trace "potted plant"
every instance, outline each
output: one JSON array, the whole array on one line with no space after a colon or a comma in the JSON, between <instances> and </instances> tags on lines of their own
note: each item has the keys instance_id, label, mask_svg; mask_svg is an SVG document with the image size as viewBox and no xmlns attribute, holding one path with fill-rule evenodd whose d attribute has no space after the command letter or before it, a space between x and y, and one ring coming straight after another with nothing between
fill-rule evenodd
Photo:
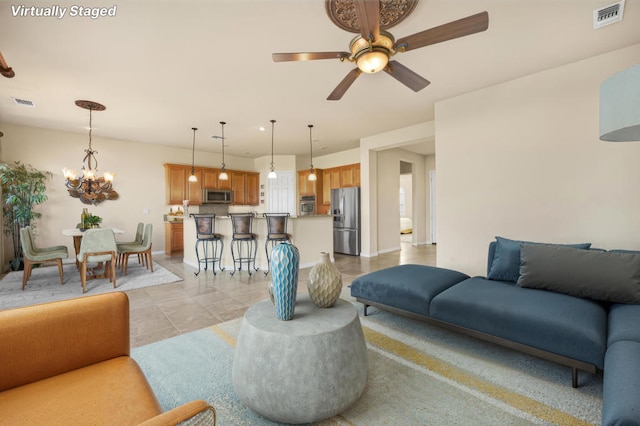
<instances>
[{"instance_id":1,"label":"potted plant","mask_svg":"<svg viewBox=\"0 0 640 426\"><path fill-rule=\"evenodd\" d=\"M3 214L3 220L4 234L12 237L14 256L10 263L13 270L20 270L21 246L19 229L29 225L33 226L33 220L41 217L41 213L34 211L34 206L47 201L46 188L46 180L52 176L51 172L38 170L17 160L14 164L0 163L0 181L2 188Z\"/></svg>"},{"instance_id":2,"label":"potted plant","mask_svg":"<svg viewBox=\"0 0 640 426\"><path fill-rule=\"evenodd\" d=\"M89 214L85 220L85 222L88 228L97 228L102 221L102 218L96 215L90 214Z\"/></svg>"}]
</instances>

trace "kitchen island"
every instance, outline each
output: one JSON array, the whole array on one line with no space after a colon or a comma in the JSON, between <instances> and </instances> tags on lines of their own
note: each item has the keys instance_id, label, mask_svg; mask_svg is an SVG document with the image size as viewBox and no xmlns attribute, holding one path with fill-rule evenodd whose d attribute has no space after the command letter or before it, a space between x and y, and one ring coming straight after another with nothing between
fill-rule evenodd
<instances>
[{"instance_id":1,"label":"kitchen island","mask_svg":"<svg viewBox=\"0 0 640 426\"><path fill-rule=\"evenodd\" d=\"M287 230L291 237L291 241L298 249L300 253L300 268L311 267L319 261L321 252L333 253L333 217L328 215L306 215L306 216L289 217ZM216 233L222 234L224 245L221 264L225 271L233 271L233 261L230 248L232 237L232 222L230 216L216 216ZM253 219L253 231L257 236L257 244L256 267L265 272L268 268L265 250L265 244L267 233L266 219L261 214ZM184 220L184 262L196 268L198 264L195 250L196 238L196 230L194 218L186 216ZM243 273L246 272L246 265L243 265ZM211 264L209 264L209 272L211 269Z\"/></svg>"}]
</instances>

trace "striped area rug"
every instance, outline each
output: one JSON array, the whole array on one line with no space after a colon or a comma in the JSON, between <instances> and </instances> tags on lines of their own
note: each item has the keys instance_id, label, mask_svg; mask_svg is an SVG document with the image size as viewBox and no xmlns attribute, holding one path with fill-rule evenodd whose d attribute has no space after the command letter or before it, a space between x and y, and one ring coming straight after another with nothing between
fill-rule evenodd
<instances>
[{"instance_id":1,"label":"striped area rug","mask_svg":"<svg viewBox=\"0 0 640 426\"><path fill-rule=\"evenodd\" d=\"M579 389L572 389L570 369L474 339L371 308L369 317L362 317L362 307L357 305L369 351L369 372L367 385L361 398L344 412L318 424L329 425L525 425L533 424L586 425L600 424L602 377L581 372ZM217 409L219 425L269 425L276 424L245 408L234 392L231 376L234 348L242 319L238 319L134 349L133 356L141 365L165 410L194 399L206 399Z\"/></svg>"}]
</instances>

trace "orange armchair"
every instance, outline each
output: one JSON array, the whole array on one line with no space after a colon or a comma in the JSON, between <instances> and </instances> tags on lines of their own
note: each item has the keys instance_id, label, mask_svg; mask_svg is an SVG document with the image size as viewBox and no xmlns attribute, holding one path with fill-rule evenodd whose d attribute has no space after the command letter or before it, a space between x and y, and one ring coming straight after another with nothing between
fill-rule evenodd
<instances>
[{"instance_id":1,"label":"orange armchair","mask_svg":"<svg viewBox=\"0 0 640 426\"><path fill-rule=\"evenodd\" d=\"M199 418L201 424L215 424L215 410L204 401L193 401L164 413L142 371L134 359L130 357L129 306L127 294L120 292L105 294L0 311L0 411L3 423L14 425L56 424L131 425L173 425L190 418Z\"/></svg>"}]
</instances>

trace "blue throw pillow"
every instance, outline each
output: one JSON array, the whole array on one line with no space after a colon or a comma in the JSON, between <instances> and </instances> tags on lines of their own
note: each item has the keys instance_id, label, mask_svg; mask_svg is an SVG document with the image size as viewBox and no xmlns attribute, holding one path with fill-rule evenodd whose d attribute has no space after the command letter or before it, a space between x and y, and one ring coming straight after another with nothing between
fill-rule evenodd
<instances>
[{"instance_id":1,"label":"blue throw pillow","mask_svg":"<svg viewBox=\"0 0 640 426\"><path fill-rule=\"evenodd\" d=\"M520 273L520 264L521 246L523 243L532 244L545 244L539 243L515 240L500 237L496 237L496 246L494 258L490 269L487 278L492 280L507 281L517 283ZM589 249L592 243L582 243L580 244L566 244L565 246L582 249Z\"/></svg>"}]
</instances>

